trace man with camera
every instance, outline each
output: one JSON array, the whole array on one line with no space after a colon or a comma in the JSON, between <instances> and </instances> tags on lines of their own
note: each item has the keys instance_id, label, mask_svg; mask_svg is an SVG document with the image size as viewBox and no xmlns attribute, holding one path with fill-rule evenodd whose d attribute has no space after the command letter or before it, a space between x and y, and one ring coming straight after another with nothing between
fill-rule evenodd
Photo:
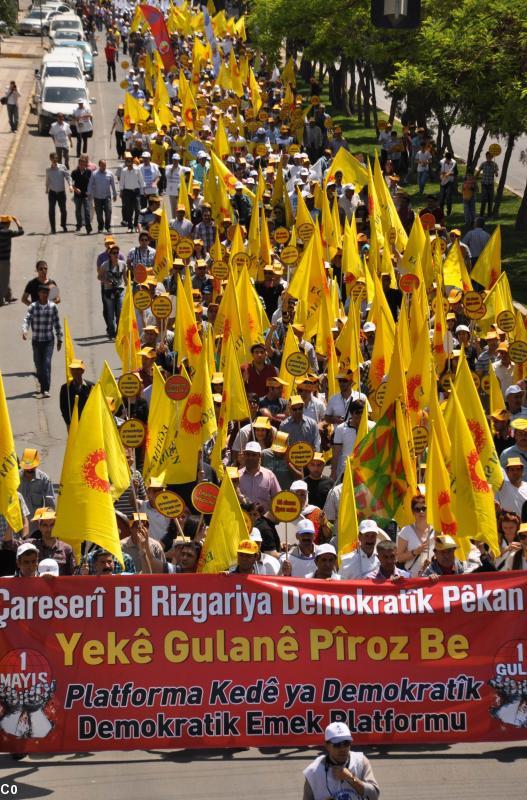
<instances>
[{"instance_id":1,"label":"man with camera","mask_svg":"<svg viewBox=\"0 0 527 800\"><path fill-rule=\"evenodd\" d=\"M324 736L326 753L315 759L303 772L305 779L303 800L356 800L361 797L370 800L378 800L381 792L368 759L362 752L351 752L352 735L348 726L340 722L334 722L326 727Z\"/></svg>"}]
</instances>

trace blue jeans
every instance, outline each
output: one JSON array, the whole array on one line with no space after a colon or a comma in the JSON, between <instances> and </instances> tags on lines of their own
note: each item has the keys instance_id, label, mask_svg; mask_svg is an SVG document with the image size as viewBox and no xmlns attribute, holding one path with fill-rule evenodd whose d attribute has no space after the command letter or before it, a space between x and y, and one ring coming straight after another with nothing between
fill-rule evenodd
<instances>
[{"instance_id":1,"label":"blue jeans","mask_svg":"<svg viewBox=\"0 0 527 800\"><path fill-rule=\"evenodd\" d=\"M112 207L112 202L110 197L102 199L94 198L94 202L99 232L104 228L109 229L111 225Z\"/></svg>"},{"instance_id":2,"label":"blue jeans","mask_svg":"<svg viewBox=\"0 0 527 800\"><path fill-rule=\"evenodd\" d=\"M419 190L420 194L424 193L425 186L429 175L428 170L424 170L417 173L417 177Z\"/></svg>"},{"instance_id":3,"label":"blue jeans","mask_svg":"<svg viewBox=\"0 0 527 800\"><path fill-rule=\"evenodd\" d=\"M51 378L51 364L54 345L54 339L43 341L35 341L33 338L32 342L34 363L36 368L37 378L40 384L41 390L43 392L49 391Z\"/></svg>"},{"instance_id":4,"label":"blue jeans","mask_svg":"<svg viewBox=\"0 0 527 800\"><path fill-rule=\"evenodd\" d=\"M463 200L464 214L464 219L466 227L472 227L474 223L476 216L476 199L475 195L468 200Z\"/></svg>"},{"instance_id":5,"label":"blue jeans","mask_svg":"<svg viewBox=\"0 0 527 800\"><path fill-rule=\"evenodd\" d=\"M103 315L106 325L108 337L115 338L122 306L124 289L110 289L102 288Z\"/></svg>"},{"instance_id":6,"label":"blue jeans","mask_svg":"<svg viewBox=\"0 0 527 800\"><path fill-rule=\"evenodd\" d=\"M92 230L90 215L90 201L88 196L74 195L73 199L74 199L76 218L76 222L77 230L79 230L84 224L88 232Z\"/></svg>"}]
</instances>

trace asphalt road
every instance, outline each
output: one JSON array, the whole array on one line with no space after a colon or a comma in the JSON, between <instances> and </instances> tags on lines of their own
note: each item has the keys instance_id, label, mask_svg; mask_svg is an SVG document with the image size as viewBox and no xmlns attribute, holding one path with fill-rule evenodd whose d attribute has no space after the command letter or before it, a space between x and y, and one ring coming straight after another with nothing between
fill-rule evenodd
<instances>
[{"instance_id":1,"label":"asphalt road","mask_svg":"<svg viewBox=\"0 0 527 800\"><path fill-rule=\"evenodd\" d=\"M168 797L225 800L235 798L280 798L287 800L301 797L303 778L301 772L318 753L312 750L261 751L255 749L234 751L111 752L54 756L32 756L15 763L10 756L0 756L0 796L14 796L21 799L53 796L60 800L90 800L104 796L114 800L144 798L164 800ZM23 142L4 197L3 212L18 215L27 234L14 243L12 287L19 298L28 279L33 278L36 259L47 259L51 276L57 280L62 294L61 317L68 316L77 355L87 363L87 378L96 380L105 358L114 369L119 365L114 346L105 339L98 283L95 278L95 260L102 247L102 235L75 234L73 204L69 202L69 233L48 237L47 202L44 192L44 173L52 147L50 140L36 136L36 118L29 118L34 126ZM373 750L369 753L385 799L467 800L494 797L522 800L525 796L525 765L527 746L485 744ZM18 452L28 445L40 448L43 468L57 481L60 475L66 431L59 411L58 392L64 377L64 353L54 354L51 399L39 401L32 396L36 389L30 343L21 341L21 326L25 308L19 301L1 309L0 360ZM115 155L108 136L113 114L122 94L118 85L104 82L99 58L95 82L89 85L94 99L95 130L90 152L92 160L107 156L110 168L115 165ZM135 237L115 227L115 235L123 251L134 244ZM113 221L120 222L120 210L117 204Z\"/></svg>"}]
</instances>

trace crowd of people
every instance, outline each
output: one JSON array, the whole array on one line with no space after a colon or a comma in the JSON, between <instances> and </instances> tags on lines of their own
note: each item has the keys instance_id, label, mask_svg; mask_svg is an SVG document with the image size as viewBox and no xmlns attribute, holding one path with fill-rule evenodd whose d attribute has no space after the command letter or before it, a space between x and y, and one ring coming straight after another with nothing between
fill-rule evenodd
<instances>
[{"instance_id":1,"label":"crowd of people","mask_svg":"<svg viewBox=\"0 0 527 800\"><path fill-rule=\"evenodd\" d=\"M198 368L192 342L207 365L217 432L200 445L194 480L167 484L160 469L142 479L147 445L126 449L131 485L114 504L124 564L111 553L86 544L80 563L67 543L53 536L55 494L34 450L20 459L20 503L24 529L12 530L2 516L2 573L27 576L49 571L57 575L198 571L208 523L192 509L191 490L202 479L218 484L227 473L250 524L241 536L231 572L331 579L399 580L527 567L527 481L527 412L523 363L512 346L527 340L523 316L511 303L495 234L486 232L484 214L490 212L497 168L491 151L476 173L482 175L480 216L476 218L477 175L465 177L462 189L466 234L446 224L457 189L458 168L451 152L437 158L427 128L409 124L401 137L388 123L379 132L379 158L371 162L361 153L352 154L341 128L334 124L320 98L321 88L313 78L309 98L301 94L292 60L280 71L247 44L243 16L236 20L221 12L212 20L197 6L168 14L169 61L140 12L102 2L77 5L90 38L102 33L109 81L114 81L119 57L124 59L123 102L112 121L118 168L87 155L94 117L81 103L74 113L78 166L70 171L71 127L60 114L49 132L55 146L46 175L51 233L56 233L55 207L59 206L61 227L67 231L66 192L73 193L77 229L106 234L96 267L107 334L121 354L122 314L128 291L140 300L133 314L138 340L134 355L140 390L131 403L119 398L106 398L118 429L130 416L151 427L156 405L156 374L194 376ZM456 376L467 361L493 449L501 465L501 481L492 485L497 523L495 543L472 532L434 527L426 478L436 402L445 414ZM375 430L384 411L383 388L389 391L400 353L407 382L396 396L412 427L424 430L428 441L418 454L410 447L417 472L405 516L387 520L359 504L355 546L345 552L342 513L347 464L356 468L360 442ZM21 334L31 339L41 398L50 396L52 352L65 340L59 316L60 291L41 260L21 299L28 306ZM60 412L69 428L76 398L80 417L93 388L82 361L73 357L60 392ZM410 393L411 365L423 338L431 341L432 385L414 407ZM294 524L295 541L284 543L272 498L286 490L299 497L301 511ZM228 417L226 372L238 371L245 389L247 414ZM176 521L158 512L155 497L168 486L184 500L185 508ZM429 194L422 210L413 212L405 185L417 180L422 197L435 171L440 179L439 196ZM1 217L0 244L10 261L11 236L24 233L18 220ZM225 360L227 338L233 341L231 312L233 296L241 338ZM179 325L187 303L196 339L182 341ZM160 264L164 223L170 235L170 263ZM137 244L128 250L120 243L117 229L138 234ZM168 317L155 317L155 300L164 296L171 302ZM305 443L311 456L299 465L290 448ZM299 354L304 368L296 376L288 369L288 357ZM9 272L3 271L2 298L10 301ZM475 294L484 312L470 315ZM121 202L121 221L114 220L118 197Z\"/></svg>"}]
</instances>

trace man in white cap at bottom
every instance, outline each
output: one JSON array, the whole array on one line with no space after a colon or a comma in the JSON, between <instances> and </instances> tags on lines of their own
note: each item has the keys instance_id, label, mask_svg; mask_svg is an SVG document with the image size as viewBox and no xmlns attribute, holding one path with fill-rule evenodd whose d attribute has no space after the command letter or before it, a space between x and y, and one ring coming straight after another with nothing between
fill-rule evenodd
<instances>
[{"instance_id":1,"label":"man in white cap at bottom","mask_svg":"<svg viewBox=\"0 0 527 800\"><path fill-rule=\"evenodd\" d=\"M374 520L370 519L360 521L358 531L359 547L351 554L343 555L339 572L342 579L347 580L356 580L365 579L372 572L379 568L379 560L376 554L376 548L378 541L389 539L388 535L380 528Z\"/></svg>"},{"instance_id":2,"label":"man in white cap at bottom","mask_svg":"<svg viewBox=\"0 0 527 800\"><path fill-rule=\"evenodd\" d=\"M301 519L296 526L296 533L297 543L287 552L280 557L281 571L282 576L304 577L316 569L315 558L318 548L314 545L315 533L315 528L313 522L308 519Z\"/></svg>"},{"instance_id":3,"label":"man in white cap at bottom","mask_svg":"<svg viewBox=\"0 0 527 800\"><path fill-rule=\"evenodd\" d=\"M303 772L305 779L303 800L357 800L361 798L368 800L377 800L380 795L380 790L368 758L361 752L351 752L352 735L348 726L340 722L334 722L326 727L324 736L326 753L315 759Z\"/></svg>"},{"instance_id":4,"label":"man in white cap at bottom","mask_svg":"<svg viewBox=\"0 0 527 800\"><path fill-rule=\"evenodd\" d=\"M325 543L318 546L315 556L315 570L304 577L309 579L330 580L341 580L341 577L336 570L337 568L337 553L334 546L328 543Z\"/></svg>"}]
</instances>

